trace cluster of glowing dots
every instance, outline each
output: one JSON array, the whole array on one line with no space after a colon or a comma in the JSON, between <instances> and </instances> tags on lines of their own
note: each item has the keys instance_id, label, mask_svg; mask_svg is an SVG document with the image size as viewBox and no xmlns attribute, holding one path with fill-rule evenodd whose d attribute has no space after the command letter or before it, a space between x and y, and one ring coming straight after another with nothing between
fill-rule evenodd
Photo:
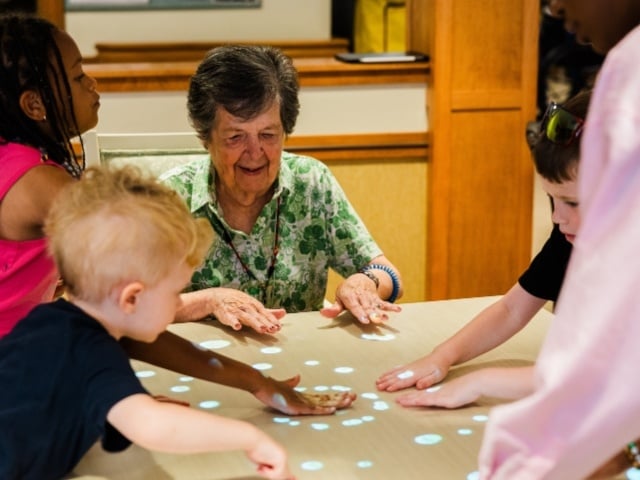
<instances>
[{"instance_id":1,"label":"cluster of glowing dots","mask_svg":"<svg viewBox=\"0 0 640 480\"><path fill-rule=\"evenodd\" d=\"M427 446L436 445L443 442L443 436L433 433L425 433L414 437L414 443ZM371 405L374 410L382 411L390 409L389 404L379 398L378 394L370 392L360 394L360 398L372 401ZM375 417L371 415L365 415L358 418L345 419L340 422L343 427L353 427L375 421ZM200 348L212 350L225 348L232 344L228 341L217 339L202 342L196 345ZM325 468L324 462L316 460L308 460L301 463L301 469L307 471L319 471ZM395 339L394 334L362 334L361 339L376 341L389 341ZM179 377L180 384L169 388L174 393L182 393L191 390L185 383L193 381L192 377ZM350 391L350 387L339 385L330 386L318 385L312 388L315 392L334 391ZM301 425L301 421L279 416L272 419L274 423L296 427ZM319 431L330 430L331 425L323 422L313 421L308 424L312 430ZM197 405L203 409L214 409L220 407L220 402L213 400L204 400ZM282 347L265 347L260 350L264 355L273 355L282 353ZM334 367L334 372L340 374L349 374L354 373L355 369L347 366ZM631 469L626 472L627 480L640 480L640 470ZM356 467L363 469L374 467L373 462L365 459L356 461ZM155 376L156 372L149 370L142 370L135 373L140 378L149 378ZM251 366L258 370L268 370L274 367L270 363L261 362ZM414 371L407 370L398 374L398 378L404 379L414 377ZM463 436L469 436L473 434L473 430L469 428L459 428L457 434ZM475 422L485 422L489 419L487 415L474 415L471 419ZM479 480L479 472L475 471L467 475L466 480ZM320 360L308 360L303 363L307 366L320 366ZM425 390L431 392L437 391L441 386L433 386ZM211 366L220 367L219 362L212 358ZM305 387L297 386L296 391L307 391ZM338 412L342 414L347 412Z\"/></svg>"}]
</instances>

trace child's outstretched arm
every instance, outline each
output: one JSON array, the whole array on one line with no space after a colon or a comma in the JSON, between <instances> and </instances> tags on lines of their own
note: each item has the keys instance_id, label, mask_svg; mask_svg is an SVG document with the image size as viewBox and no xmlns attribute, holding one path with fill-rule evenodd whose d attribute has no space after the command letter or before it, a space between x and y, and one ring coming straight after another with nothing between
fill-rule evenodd
<instances>
[{"instance_id":1,"label":"child's outstretched arm","mask_svg":"<svg viewBox=\"0 0 640 480\"><path fill-rule=\"evenodd\" d=\"M330 394L304 394L294 390L300 379L297 375L287 380L279 381L268 377L246 364L208 350L204 350L195 346L189 341L170 332L163 332L153 344L137 342L129 339L120 340L131 357L183 374L210 381L249 392L266 405L288 415L321 415L332 414L338 409L349 407L357 396L350 392L338 392Z\"/></svg>"},{"instance_id":2,"label":"child's outstretched arm","mask_svg":"<svg viewBox=\"0 0 640 480\"><path fill-rule=\"evenodd\" d=\"M174 404L158 402L148 395L136 394L123 399L113 406L107 416L107 420L121 433L134 443L146 449L163 452L181 454L220 451L243 450L246 454L257 466L258 473L265 478L293 480L287 464L287 457L284 448L259 429L246 422L214 415Z\"/></svg>"},{"instance_id":3,"label":"child's outstretched arm","mask_svg":"<svg viewBox=\"0 0 640 480\"><path fill-rule=\"evenodd\" d=\"M475 402L480 396L485 396L507 400L515 400L528 395L533 392L533 367L519 367L517 368L485 368L454 379L441 385L424 390L401 395L396 400L401 406L424 406L450 408L457 408Z\"/></svg>"},{"instance_id":4,"label":"child's outstretched arm","mask_svg":"<svg viewBox=\"0 0 640 480\"><path fill-rule=\"evenodd\" d=\"M376 385L379 390L391 392L410 387L415 385L419 389L423 389L443 380L451 367L472 359L500 345L524 327L543 306L546 300L531 295L516 283L504 296L480 312L466 325L454 335L434 348L431 353L410 363L396 367L382 374L376 381Z\"/></svg>"}]
</instances>

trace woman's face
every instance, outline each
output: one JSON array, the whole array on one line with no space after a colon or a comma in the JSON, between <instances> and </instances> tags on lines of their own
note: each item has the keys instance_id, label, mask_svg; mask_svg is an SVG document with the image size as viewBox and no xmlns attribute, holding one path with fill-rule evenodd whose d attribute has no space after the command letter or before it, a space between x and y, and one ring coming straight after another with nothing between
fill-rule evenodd
<instances>
[{"instance_id":1,"label":"woman's face","mask_svg":"<svg viewBox=\"0 0 640 480\"><path fill-rule=\"evenodd\" d=\"M551 200L552 206L552 222L558 224L560 230L569 242L573 243L580 224L580 218L578 196L578 188L576 180L565 181L561 183L551 182L544 178L541 178L541 183L543 188Z\"/></svg>"},{"instance_id":2,"label":"woman's face","mask_svg":"<svg viewBox=\"0 0 640 480\"><path fill-rule=\"evenodd\" d=\"M96 126L98 121L98 112L100 105L99 101L100 97L96 89L97 83L95 79L85 74L83 70L82 57L76 44L70 36L64 32L58 31L55 35L55 39L61 55L65 72L69 82L74 108L74 112L79 132L68 132L72 136L81 134ZM59 107L65 112L67 103L64 99L59 99ZM67 119L69 125L73 125L72 118Z\"/></svg>"},{"instance_id":3,"label":"woman's face","mask_svg":"<svg viewBox=\"0 0 640 480\"><path fill-rule=\"evenodd\" d=\"M284 132L280 117L280 107L278 102L274 102L269 108L250 120L244 120L234 116L222 107L218 109L214 126L210 136L208 148L217 176L217 195L230 196L236 202L247 207L271 194L270 190L278 175L284 140Z\"/></svg>"}]
</instances>

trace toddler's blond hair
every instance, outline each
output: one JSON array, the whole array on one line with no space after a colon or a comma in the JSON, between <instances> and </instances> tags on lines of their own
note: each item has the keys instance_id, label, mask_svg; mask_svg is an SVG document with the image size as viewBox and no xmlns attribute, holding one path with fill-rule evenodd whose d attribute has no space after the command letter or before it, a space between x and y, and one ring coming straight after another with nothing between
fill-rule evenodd
<instances>
[{"instance_id":1,"label":"toddler's blond hair","mask_svg":"<svg viewBox=\"0 0 640 480\"><path fill-rule=\"evenodd\" d=\"M45 233L49 239L49 250L71 295L84 301L99 302L106 298L113 289L132 281L139 281L148 286L154 286L182 262L193 268L201 263L213 239L213 232L206 219L194 219L182 199L173 190L142 174L140 170L132 166L116 169L103 166L88 169L79 181L67 187L56 197L45 223Z\"/></svg>"}]
</instances>

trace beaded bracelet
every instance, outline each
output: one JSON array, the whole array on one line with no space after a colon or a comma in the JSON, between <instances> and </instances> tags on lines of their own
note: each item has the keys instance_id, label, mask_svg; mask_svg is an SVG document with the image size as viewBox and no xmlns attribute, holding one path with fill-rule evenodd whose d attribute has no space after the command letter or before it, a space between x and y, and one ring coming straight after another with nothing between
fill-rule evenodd
<instances>
[{"instance_id":1,"label":"beaded bracelet","mask_svg":"<svg viewBox=\"0 0 640 480\"><path fill-rule=\"evenodd\" d=\"M636 442L631 442L626 445L625 450L626 454L632 465L632 467L637 469L640 468L640 450Z\"/></svg>"},{"instance_id":2,"label":"beaded bracelet","mask_svg":"<svg viewBox=\"0 0 640 480\"><path fill-rule=\"evenodd\" d=\"M367 265L360 270L360 272L366 274L365 272L375 269L385 271L390 277L392 281L392 291L390 296L386 301L393 303L397 299L399 292L399 280L398 276L394 270L386 265L374 263Z\"/></svg>"}]
</instances>

